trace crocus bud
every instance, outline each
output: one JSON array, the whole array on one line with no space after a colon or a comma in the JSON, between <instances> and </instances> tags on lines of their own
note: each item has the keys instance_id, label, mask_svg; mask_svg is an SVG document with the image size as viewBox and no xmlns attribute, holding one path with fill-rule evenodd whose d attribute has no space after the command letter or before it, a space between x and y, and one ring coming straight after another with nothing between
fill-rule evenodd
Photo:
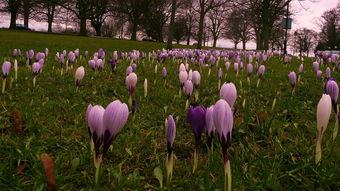
<instances>
[{"instance_id":1,"label":"crocus bud","mask_svg":"<svg viewBox=\"0 0 340 191\"><path fill-rule=\"evenodd\" d=\"M336 113L337 111L337 102L339 93L339 89L338 85L335 80L331 78L331 79L326 82L325 87L325 93L329 95L331 98L334 110L335 110Z\"/></svg>"},{"instance_id":2,"label":"crocus bud","mask_svg":"<svg viewBox=\"0 0 340 191\"><path fill-rule=\"evenodd\" d=\"M133 72L133 68L130 66L128 66L126 70L126 75L128 75Z\"/></svg>"},{"instance_id":3,"label":"crocus bud","mask_svg":"<svg viewBox=\"0 0 340 191\"><path fill-rule=\"evenodd\" d=\"M179 71L181 72L182 71L186 71L186 69L184 65L185 64L180 64Z\"/></svg>"},{"instance_id":4,"label":"crocus bud","mask_svg":"<svg viewBox=\"0 0 340 191\"><path fill-rule=\"evenodd\" d=\"M265 67L266 66L262 65L259 67L258 74L258 75L260 79L263 75L265 71Z\"/></svg>"},{"instance_id":5,"label":"crocus bud","mask_svg":"<svg viewBox=\"0 0 340 191\"><path fill-rule=\"evenodd\" d=\"M331 76L331 71L329 67L327 67L326 72L326 77L328 80Z\"/></svg>"},{"instance_id":6,"label":"crocus bud","mask_svg":"<svg viewBox=\"0 0 340 191\"><path fill-rule=\"evenodd\" d=\"M248 77L250 77L252 73L253 69L253 65L251 64L247 64L247 69Z\"/></svg>"},{"instance_id":7,"label":"crocus bud","mask_svg":"<svg viewBox=\"0 0 340 191\"><path fill-rule=\"evenodd\" d=\"M188 77L188 73L185 71L180 71L179 76L180 82L182 86L183 86L186 81L187 81Z\"/></svg>"},{"instance_id":8,"label":"crocus bud","mask_svg":"<svg viewBox=\"0 0 340 191\"><path fill-rule=\"evenodd\" d=\"M77 68L75 75L76 86L80 86L81 82L84 77L85 73L85 70L83 66L81 66Z\"/></svg>"},{"instance_id":9,"label":"crocus bud","mask_svg":"<svg viewBox=\"0 0 340 191\"><path fill-rule=\"evenodd\" d=\"M218 73L218 77L221 81L223 73L221 68L220 67Z\"/></svg>"},{"instance_id":10,"label":"crocus bud","mask_svg":"<svg viewBox=\"0 0 340 191\"><path fill-rule=\"evenodd\" d=\"M319 79L320 79L322 75L322 71L320 70L319 69L316 73L316 77Z\"/></svg>"},{"instance_id":11,"label":"crocus bud","mask_svg":"<svg viewBox=\"0 0 340 191\"><path fill-rule=\"evenodd\" d=\"M201 78L200 73L197 71L193 71L193 76L192 77L194 85L196 89L199 87Z\"/></svg>"},{"instance_id":12,"label":"crocus bud","mask_svg":"<svg viewBox=\"0 0 340 191\"><path fill-rule=\"evenodd\" d=\"M88 128L90 133L90 137L92 138L94 145L96 156L97 158L98 156L100 151L99 150L102 143L103 137L103 117L105 110L102 106L98 105L92 107L92 105L89 105L87 111L87 120Z\"/></svg>"},{"instance_id":13,"label":"crocus bud","mask_svg":"<svg viewBox=\"0 0 340 191\"><path fill-rule=\"evenodd\" d=\"M5 61L2 66L2 70L3 76L5 79L9 74L11 67L11 63L7 61Z\"/></svg>"},{"instance_id":14,"label":"crocus bud","mask_svg":"<svg viewBox=\"0 0 340 191\"><path fill-rule=\"evenodd\" d=\"M190 80L192 80L192 75L193 73L191 69L190 68L188 75L188 80L192 81Z\"/></svg>"},{"instance_id":15,"label":"crocus bud","mask_svg":"<svg viewBox=\"0 0 340 191\"><path fill-rule=\"evenodd\" d=\"M290 72L289 77L290 82L292 87L294 87L296 84L296 73L294 72Z\"/></svg>"},{"instance_id":16,"label":"crocus bud","mask_svg":"<svg viewBox=\"0 0 340 191\"><path fill-rule=\"evenodd\" d=\"M89 67L94 70L95 70L96 66L96 62L93 60L89 60L88 63Z\"/></svg>"},{"instance_id":17,"label":"crocus bud","mask_svg":"<svg viewBox=\"0 0 340 191\"><path fill-rule=\"evenodd\" d=\"M33 63L32 67L33 75L36 76L38 75L40 70L40 66L39 63L35 62L36 63Z\"/></svg>"},{"instance_id":18,"label":"crocus bud","mask_svg":"<svg viewBox=\"0 0 340 191\"><path fill-rule=\"evenodd\" d=\"M300 64L299 71L299 73L297 74L301 75L303 70L303 64Z\"/></svg>"},{"instance_id":19,"label":"crocus bud","mask_svg":"<svg viewBox=\"0 0 340 191\"><path fill-rule=\"evenodd\" d=\"M237 97L237 91L236 86L232 83L224 83L221 88L220 91L220 98L225 100L229 105L232 109Z\"/></svg>"},{"instance_id":20,"label":"crocus bud","mask_svg":"<svg viewBox=\"0 0 340 191\"><path fill-rule=\"evenodd\" d=\"M168 154L172 154L171 153L173 149L173 145L176 134L176 125L174 120L172 116L173 115L169 115L167 120L165 132L166 137L167 141L167 144Z\"/></svg>"},{"instance_id":21,"label":"crocus bud","mask_svg":"<svg viewBox=\"0 0 340 191\"><path fill-rule=\"evenodd\" d=\"M187 80L184 84L185 90L186 93L188 98L192 95L193 88L193 84L191 80Z\"/></svg>"},{"instance_id":22,"label":"crocus bud","mask_svg":"<svg viewBox=\"0 0 340 191\"><path fill-rule=\"evenodd\" d=\"M226 62L225 65L226 71L229 71L230 66L230 62Z\"/></svg>"},{"instance_id":23,"label":"crocus bud","mask_svg":"<svg viewBox=\"0 0 340 191\"><path fill-rule=\"evenodd\" d=\"M135 88L137 83L137 75L133 72L129 74L126 78L125 82L129 92L130 92L130 95L133 94Z\"/></svg>"},{"instance_id":24,"label":"crocus bud","mask_svg":"<svg viewBox=\"0 0 340 191\"><path fill-rule=\"evenodd\" d=\"M165 67L163 67L162 72L163 79L166 79L167 75L167 71Z\"/></svg>"}]
</instances>

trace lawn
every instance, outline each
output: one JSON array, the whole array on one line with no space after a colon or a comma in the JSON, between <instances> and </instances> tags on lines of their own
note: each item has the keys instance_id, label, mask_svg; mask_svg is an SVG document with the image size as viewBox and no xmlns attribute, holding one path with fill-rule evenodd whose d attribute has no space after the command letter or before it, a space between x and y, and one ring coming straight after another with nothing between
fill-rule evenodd
<instances>
[{"instance_id":1,"label":"lawn","mask_svg":"<svg viewBox=\"0 0 340 191\"><path fill-rule=\"evenodd\" d=\"M36 52L50 50L42 72L38 75L34 89L32 83L32 70L26 66L24 57L19 58L18 80L14 81L14 70L9 74L6 92L0 96L0 190L47 190L47 185L44 170L39 157L43 152L53 157L55 164L55 179L58 190L223 190L224 180L222 153L218 139L214 137L214 153L209 161L205 133L200 144L199 163L196 172L192 174L194 143L194 136L187 120L186 101L184 93L179 97L179 64L186 61L168 59L163 63L153 59L149 61L147 57L139 59L135 73L139 76L134 98L138 106L134 118L131 113L127 123L110 148L106 159L103 164L99 184L94 184L95 170L85 116L88 104L105 106L117 99L128 104L128 93L125 83L126 69L132 61L126 59L118 61L116 72L112 73L109 64L105 63L102 72L94 72L87 65L88 59L79 59L69 73L60 74L60 65L55 59L55 52L72 51L79 47L81 55L87 49L91 55L100 48L106 49L106 60L114 50L127 52L135 49L143 52L156 51L165 47L162 43L143 42L26 32L0 30L0 61L7 60L13 62L12 52L15 47L21 49L24 55L27 50L32 49ZM300 62L294 57L291 63L283 64L282 57L272 56L266 64L266 70L258 88L256 85L258 78L255 72L252 76L248 85L246 68L236 75L233 70L233 59L230 69L226 71L223 59L208 73L209 67L200 68L197 64L190 64L190 69L201 71L201 84L199 88L199 98L197 102L191 98L191 104L208 107L215 104L219 99L218 74L219 67L223 70L222 82L232 82L236 85L238 94L234 109L234 128L229 153L232 174L233 190L340 190L340 161L339 136L333 141L331 137L335 122L333 112L322 142L322 159L320 164L316 165L314 155L317 132L316 121L316 107L323 93L323 86L326 80L325 75L320 79L315 78L312 65L313 58L306 58L303 72L292 96L288 75L290 71L298 72ZM161 187L154 174L154 168L160 168L165 179L165 163L167 148L164 127L164 122L168 115L174 115L177 131L174 144L175 162L172 182ZM85 77L80 88L76 91L74 76L75 68L81 65L85 67ZM167 67L168 74L166 86L162 77L162 67ZM148 81L148 96L144 97L143 83L146 77ZM339 73L332 69L332 77L340 79ZM326 66L320 65L320 69L325 73ZM277 103L272 110L274 98ZM158 70L155 74L155 64Z\"/></svg>"}]
</instances>

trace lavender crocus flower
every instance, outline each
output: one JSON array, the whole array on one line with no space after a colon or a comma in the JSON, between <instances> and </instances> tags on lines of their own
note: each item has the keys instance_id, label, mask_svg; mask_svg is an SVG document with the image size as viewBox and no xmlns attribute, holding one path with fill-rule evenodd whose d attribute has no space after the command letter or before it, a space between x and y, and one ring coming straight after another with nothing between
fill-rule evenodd
<instances>
[{"instance_id":1,"label":"lavender crocus flower","mask_svg":"<svg viewBox=\"0 0 340 191\"><path fill-rule=\"evenodd\" d=\"M266 66L262 65L259 67L258 74L258 75L260 79L263 75L265 71L265 67Z\"/></svg>"},{"instance_id":2,"label":"lavender crocus flower","mask_svg":"<svg viewBox=\"0 0 340 191\"><path fill-rule=\"evenodd\" d=\"M313 66L315 73L319 70L319 63L317 62L313 62Z\"/></svg>"},{"instance_id":3,"label":"lavender crocus flower","mask_svg":"<svg viewBox=\"0 0 340 191\"><path fill-rule=\"evenodd\" d=\"M237 97L237 91L236 86L232 83L224 83L221 88L220 91L220 98L225 100L229 105L232 109Z\"/></svg>"},{"instance_id":4,"label":"lavender crocus flower","mask_svg":"<svg viewBox=\"0 0 340 191\"><path fill-rule=\"evenodd\" d=\"M220 67L218 73L218 77L221 81L223 73L221 68Z\"/></svg>"},{"instance_id":5,"label":"lavender crocus flower","mask_svg":"<svg viewBox=\"0 0 340 191\"><path fill-rule=\"evenodd\" d=\"M197 71L193 71L193 73L192 77L195 88L198 89L198 88L200 84L201 77L199 72Z\"/></svg>"},{"instance_id":6,"label":"lavender crocus flower","mask_svg":"<svg viewBox=\"0 0 340 191\"><path fill-rule=\"evenodd\" d=\"M122 103L118 100L117 100L111 103L107 106L103 115L103 144L104 142L103 149L103 154L105 155L111 144L121 130L122 130L126 123L128 118L129 114L128 106L124 103Z\"/></svg>"},{"instance_id":7,"label":"lavender crocus flower","mask_svg":"<svg viewBox=\"0 0 340 191\"><path fill-rule=\"evenodd\" d=\"M176 125L174 119L172 115L169 115L167 121L165 132L166 137L167 141L167 145L168 155L170 155L172 153L174 140L176 135Z\"/></svg>"},{"instance_id":8,"label":"lavender crocus flower","mask_svg":"<svg viewBox=\"0 0 340 191\"><path fill-rule=\"evenodd\" d=\"M316 73L316 77L319 79L320 79L322 75L322 71L320 70L319 69Z\"/></svg>"},{"instance_id":9,"label":"lavender crocus flower","mask_svg":"<svg viewBox=\"0 0 340 191\"><path fill-rule=\"evenodd\" d=\"M326 77L328 80L331 76L331 71L329 67L327 67L326 72Z\"/></svg>"},{"instance_id":10,"label":"lavender crocus flower","mask_svg":"<svg viewBox=\"0 0 340 191\"><path fill-rule=\"evenodd\" d=\"M75 60L75 54L71 51L70 53L69 51L68 58L69 63L73 63Z\"/></svg>"},{"instance_id":11,"label":"lavender crocus flower","mask_svg":"<svg viewBox=\"0 0 340 191\"><path fill-rule=\"evenodd\" d=\"M94 70L95 70L96 66L96 62L93 60L89 60L88 63L89 67Z\"/></svg>"},{"instance_id":12,"label":"lavender crocus flower","mask_svg":"<svg viewBox=\"0 0 340 191\"><path fill-rule=\"evenodd\" d=\"M103 137L103 117L105 110L102 106L98 105L92 106L91 103L88 107L86 114L87 118L88 132L89 130L90 137L94 143L95 153L96 158L98 158L100 153L100 146L102 145Z\"/></svg>"},{"instance_id":13,"label":"lavender crocus flower","mask_svg":"<svg viewBox=\"0 0 340 191\"><path fill-rule=\"evenodd\" d=\"M296 73L294 72L290 72L289 77L290 83L293 88L295 87L296 83Z\"/></svg>"},{"instance_id":14,"label":"lavender crocus flower","mask_svg":"<svg viewBox=\"0 0 340 191\"><path fill-rule=\"evenodd\" d=\"M102 71L103 65L103 60L101 59L97 59L96 62L96 68L99 70L97 71Z\"/></svg>"},{"instance_id":15,"label":"lavender crocus flower","mask_svg":"<svg viewBox=\"0 0 340 191\"><path fill-rule=\"evenodd\" d=\"M11 63L7 61L5 61L2 65L2 69L3 77L6 78L9 74L11 67Z\"/></svg>"},{"instance_id":16,"label":"lavender crocus flower","mask_svg":"<svg viewBox=\"0 0 340 191\"><path fill-rule=\"evenodd\" d=\"M128 90L130 94L130 96L132 95L135 89L137 82L137 75L133 72L129 74L126 78L125 82Z\"/></svg>"},{"instance_id":17,"label":"lavender crocus flower","mask_svg":"<svg viewBox=\"0 0 340 191\"><path fill-rule=\"evenodd\" d=\"M40 68L40 64L36 62L34 63L33 63L32 67L33 75L36 76L39 74Z\"/></svg>"},{"instance_id":18,"label":"lavender crocus flower","mask_svg":"<svg viewBox=\"0 0 340 191\"><path fill-rule=\"evenodd\" d=\"M126 70L126 74L127 76L131 73L133 72L133 68L130 66L128 66Z\"/></svg>"},{"instance_id":19,"label":"lavender crocus flower","mask_svg":"<svg viewBox=\"0 0 340 191\"><path fill-rule=\"evenodd\" d=\"M191 80L187 80L184 84L186 95L187 93L187 99L189 99L192 94L193 88L193 84Z\"/></svg>"},{"instance_id":20,"label":"lavender crocus flower","mask_svg":"<svg viewBox=\"0 0 340 191\"><path fill-rule=\"evenodd\" d=\"M247 64L247 69L248 77L250 77L252 73L253 69L253 65L251 64Z\"/></svg>"},{"instance_id":21,"label":"lavender crocus flower","mask_svg":"<svg viewBox=\"0 0 340 191\"><path fill-rule=\"evenodd\" d=\"M162 71L162 75L163 79L166 79L167 75L167 71L165 67L163 67Z\"/></svg>"}]
</instances>

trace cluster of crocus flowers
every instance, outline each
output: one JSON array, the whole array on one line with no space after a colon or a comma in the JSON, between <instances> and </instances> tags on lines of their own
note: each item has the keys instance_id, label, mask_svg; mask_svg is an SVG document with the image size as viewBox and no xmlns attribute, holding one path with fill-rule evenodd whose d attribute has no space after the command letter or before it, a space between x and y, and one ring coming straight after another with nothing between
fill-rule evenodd
<instances>
[{"instance_id":1,"label":"cluster of crocus flowers","mask_svg":"<svg viewBox=\"0 0 340 191\"><path fill-rule=\"evenodd\" d=\"M78 91L78 87L81 85L81 81L83 80L85 74L85 70L83 66L79 66L81 67L78 67L75 73L75 81L77 89Z\"/></svg>"},{"instance_id":2,"label":"cluster of crocus flowers","mask_svg":"<svg viewBox=\"0 0 340 191\"><path fill-rule=\"evenodd\" d=\"M6 81L7 77L9 74L11 67L11 63L7 61L5 61L2 65L3 82L2 87L2 93L4 93L6 85Z\"/></svg>"},{"instance_id":3,"label":"cluster of crocus flowers","mask_svg":"<svg viewBox=\"0 0 340 191\"><path fill-rule=\"evenodd\" d=\"M294 94L296 83L296 73L294 72L290 72L288 76L289 76L290 83L292 88L292 96Z\"/></svg>"},{"instance_id":4,"label":"cluster of crocus flowers","mask_svg":"<svg viewBox=\"0 0 340 191\"><path fill-rule=\"evenodd\" d=\"M205 115L206 111L205 107L201 106L199 106L195 107L191 106L188 111L188 115L187 117L188 121L191 126L195 139L194 161L193 169L193 173L194 173L198 165L199 150L200 146L201 136L204 130L205 126Z\"/></svg>"},{"instance_id":5,"label":"cluster of crocus flowers","mask_svg":"<svg viewBox=\"0 0 340 191\"><path fill-rule=\"evenodd\" d=\"M105 109L99 105L94 106L90 105L88 106L86 114L86 120L91 140L91 145L94 145L94 162L96 169L95 182L97 183L98 181L101 163L109 148L112 143L117 136L120 131L122 130L126 123L128 118L129 112L127 105L125 103L121 103L118 99L109 104Z\"/></svg>"},{"instance_id":6,"label":"cluster of crocus flowers","mask_svg":"<svg viewBox=\"0 0 340 191\"><path fill-rule=\"evenodd\" d=\"M126 78L125 83L129 93L129 104L131 107L132 103L132 97L134 93L137 83L137 75L133 72L132 72L126 76Z\"/></svg>"},{"instance_id":7,"label":"cluster of crocus flowers","mask_svg":"<svg viewBox=\"0 0 340 191\"><path fill-rule=\"evenodd\" d=\"M165 132L167 143L167 156L166 163L167 177L167 181L170 182L172 177L173 172L174 160L173 147L174 141L176 134L176 125L174 119L172 115L169 115L166 121L166 125Z\"/></svg>"},{"instance_id":8,"label":"cluster of crocus flowers","mask_svg":"<svg viewBox=\"0 0 340 191\"><path fill-rule=\"evenodd\" d=\"M332 103L331 98L329 95L325 94L323 94L317 106L317 126L318 134L316 143L315 160L316 164L317 164L321 161L322 153L321 149L322 139L325 131L328 125L329 120L331 113L332 107Z\"/></svg>"},{"instance_id":9,"label":"cluster of crocus flowers","mask_svg":"<svg viewBox=\"0 0 340 191\"><path fill-rule=\"evenodd\" d=\"M222 147L223 154L224 168L225 177L228 177L228 191L231 191L231 173L230 162L228 156L228 152L227 152L229 147L232 135L233 121L233 113L231 108L225 100L221 99L214 104L213 115L213 121L220 143ZM225 178L224 190L226 190L226 180Z\"/></svg>"}]
</instances>

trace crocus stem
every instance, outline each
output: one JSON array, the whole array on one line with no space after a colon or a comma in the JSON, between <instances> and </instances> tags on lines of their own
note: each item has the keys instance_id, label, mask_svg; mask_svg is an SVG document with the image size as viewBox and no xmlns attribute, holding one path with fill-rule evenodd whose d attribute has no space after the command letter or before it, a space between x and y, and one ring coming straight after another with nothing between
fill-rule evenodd
<instances>
[{"instance_id":1,"label":"crocus stem","mask_svg":"<svg viewBox=\"0 0 340 191\"><path fill-rule=\"evenodd\" d=\"M180 86L179 93L179 97L181 97L182 88Z\"/></svg>"},{"instance_id":2,"label":"crocus stem","mask_svg":"<svg viewBox=\"0 0 340 191\"><path fill-rule=\"evenodd\" d=\"M189 106L189 99L186 100L185 110L187 110Z\"/></svg>"},{"instance_id":3,"label":"crocus stem","mask_svg":"<svg viewBox=\"0 0 340 191\"><path fill-rule=\"evenodd\" d=\"M260 77L257 82L257 86L255 87L258 87L260 82Z\"/></svg>"},{"instance_id":4,"label":"crocus stem","mask_svg":"<svg viewBox=\"0 0 340 191\"><path fill-rule=\"evenodd\" d=\"M17 68L15 71L15 81L17 81Z\"/></svg>"},{"instance_id":5,"label":"crocus stem","mask_svg":"<svg viewBox=\"0 0 340 191\"><path fill-rule=\"evenodd\" d=\"M209 68L208 72L208 76L210 76L211 70L211 68Z\"/></svg>"},{"instance_id":6,"label":"crocus stem","mask_svg":"<svg viewBox=\"0 0 340 191\"><path fill-rule=\"evenodd\" d=\"M292 89L292 95L294 95L295 89L295 85Z\"/></svg>"},{"instance_id":7,"label":"crocus stem","mask_svg":"<svg viewBox=\"0 0 340 191\"><path fill-rule=\"evenodd\" d=\"M218 90L220 90L221 84L221 80L219 78L218 85Z\"/></svg>"},{"instance_id":8,"label":"crocus stem","mask_svg":"<svg viewBox=\"0 0 340 191\"><path fill-rule=\"evenodd\" d=\"M335 118L335 126L333 130L333 141L335 141L338 131L339 122L338 117L338 113L336 113Z\"/></svg>"},{"instance_id":9,"label":"crocus stem","mask_svg":"<svg viewBox=\"0 0 340 191\"><path fill-rule=\"evenodd\" d=\"M194 173L198 165L198 151L199 150L195 149L194 154L194 159L193 172L191 173Z\"/></svg>"},{"instance_id":10,"label":"crocus stem","mask_svg":"<svg viewBox=\"0 0 340 191\"><path fill-rule=\"evenodd\" d=\"M63 68L62 67L60 71L62 72L59 74L63 75Z\"/></svg>"},{"instance_id":11,"label":"crocus stem","mask_svg":"<svg viewBox=\"0 0 340 191\"><path fill-rule=\"evenodd\" d=\"M300 82L301 75L298 75L298 79L297 82Z\"/></svg>"},{"instance_id":12,"label":"crocus stem","mask_svg":"<svg viewBox=\"0 0 340 191\"><path fill-rule=\"evenodd\" d=\"M316 143L316 147L315 158L316 165L317 164L321 161L322 154L321 147L322 135L319 135Z\"/></svg>"},{"instance_id":13,"label":"crocus stem","mask_svg":"<svg viewBox=\"0 0 340 191\"><path fill-rule=\"evenodd\" d=\"M199 97L199 93L197 89L196 88L194 95L195 93L195 101L197 101Z\"/></svg>"},{"instance_id":14,"label":"crocus stem","mask_svg":"<svg viewBox=\"0 0 340 191\"><path fill-rule=\"evenodd\" d=\"M33 87L35 87L36 81L36 76L34 76L33 79Z\"/></svg>"},{"instance_id":15,"label":"crocus stem","mask_svg":"<svg viewBox=\"0 0 340 191\"><path fill-rule=\"evenodd\" d=\"M247 79L248 85L250 85L250 78L248 76Z\"/></svg>"},{"instance_id":16,"label":"crocus stem","mask_svg":"<svg viewBox=\"0 0 340 191\"><path fill-rule=\"evenodd\" d=\"M96 169L95 178L95 182L97 185L98 181L100 172L101 160L102 160L100 156L99 157L94 160L96 160L95 163Z\"/></svg>"},{"instance_id":17,"label":"crocus stem","mask_svg":"<svg viewBox=\"0 0 340 191\"><path fill-rule=\"evenodd\" d=\"M172 178L173 170L174 162L173 160L174 156L173 158L173 154L171 151L171 153L167 155L166 163L167 177L167 183L170 183Z\"/></svg>"},{"instance_id":18,"label":"crocus stem","mask_svg":"<svg viewBox=\"0 0 340 191\"><path fill-rule=\"evenodd\" d=\"M133 106L132 105L132 97L133 96L129 95L129 101L128 99L129 107Z\"/></svg>"},{"instance_id":19,"label":"crocus stem","mask_svg":"<svg viewBox=\"0 0 340 191\"><path fill-rule=\"evenodd\" d=\"M3 79L2 88L2 93L4 93L6 84L6 78Z\"/></svg>"},{"instance_id":20,"label":"crocus stem","mask_svg":"<svg viewBox=\"0 0 340 191\"><path fill-rule=\"evenodd\" d=\"M230 162L228 159L226 166L226 173L228 177L228 191L231 191L232 185L232 176L231 171ZM225 189L226 191L226 188Z\"/></svg>"},{"instance_id":21,"label":"crocus stem","mask_svg":"<svg viewBox=\"0 0 340 191\"><path fill-rule=\"evenodd\" d=\"M276 98L274 98L272 105L272 110L274 110L276 103Z\"/></svg>"}]
</instances>

